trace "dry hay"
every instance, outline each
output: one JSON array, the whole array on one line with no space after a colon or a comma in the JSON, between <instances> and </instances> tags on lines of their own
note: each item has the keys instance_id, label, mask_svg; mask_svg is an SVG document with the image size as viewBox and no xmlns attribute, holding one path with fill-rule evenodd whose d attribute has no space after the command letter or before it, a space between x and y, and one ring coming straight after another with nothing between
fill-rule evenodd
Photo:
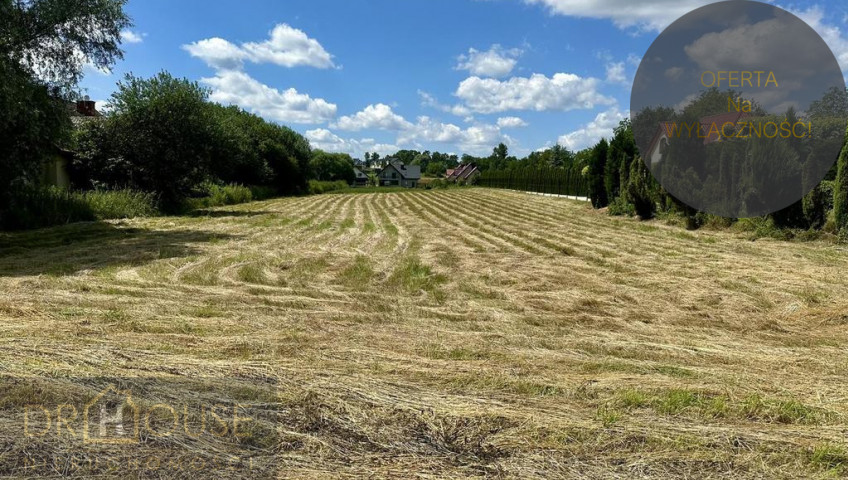
<instances>
[{"instance_id":1,"label":"dry hay","mask_svg":"<svg viewBox=\"0 0 848 480\"><path fill-rule=\"evenodd\" d=\"M752 242L725 232L687 232L657 223L607 217L578 202L483 189L321 196L278 200L222 209L198 218L161 218L79 225L0 237L0 389L0 476L31 476L25 464L44 459L40 476L296 478L520 477L525 478L807 477L841 474L847 465L845 399L848 256L841 247L819 243ZM22 412L28 404L83 404L112 382L132 390L142 404L240 405L255 419L242 438L143 435L141 444L126 447L85 445L71 435L22 436ZM248 470L209 463L198 469L108 470L106 460L182 457L255 459ZM81 453L102 460L98 466L74 464Z\"/></svg>"}]
</instances>

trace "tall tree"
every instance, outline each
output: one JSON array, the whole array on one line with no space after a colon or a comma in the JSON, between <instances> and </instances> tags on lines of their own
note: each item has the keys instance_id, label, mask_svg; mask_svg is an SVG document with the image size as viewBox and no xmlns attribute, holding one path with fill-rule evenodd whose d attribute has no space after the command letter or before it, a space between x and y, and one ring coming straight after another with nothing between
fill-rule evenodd
<instances>
[{"instance_id":1,"label":"tall tree","mask_svg":"<svg viewBox=\"0 0 848 480\"><path fill-rule=\"evenodd\" d=\"M843 148L838 160L837 175L834 190L834 209L837 226L843 232L848 231L848 144Z\"/></svg>"},{"instance_id":2,"label":"tall tree","mask_svg":"<svg viewBox=\"0 0 848 480\"><path fill-rule=\"evenodd\" d=\"M590 197L592 204L595 208L601 208L606 207L609 203L604 182L609 145L606 139L603 139L593 147L589 161L588 170Z\"/></svg>"},{"instance_id":3,"label":"tall tree","mask_svg":"<svg viewBox=\"0 0 848 480\"><path fill-rule=\"evenodd\" d=\"M99 68L109 68L124 55L119 47L121 42L121 31L133 25L124 10L126 0L0 0L0 52L6 57L14 59L30 70L32 74L49 84L69 92L77 85L83 74L83 69L88 62Z\"/></svg>"},{"instance_id":4,"label":"tall tree","mask_svg":"<svg viewBox=\"0 0 848 480\"><path fill-rule=\"evenodd\" d=\"M69 135L70 123L63 99L70 100L86 63L91 63L100 68L108 68L123 55L120 49L120 32L132 24L123 9L126 0L0 0L0 116L0 224L4 210L11 208L15 190L35 184L43 161Z\"/></svg>"}]
</instances>

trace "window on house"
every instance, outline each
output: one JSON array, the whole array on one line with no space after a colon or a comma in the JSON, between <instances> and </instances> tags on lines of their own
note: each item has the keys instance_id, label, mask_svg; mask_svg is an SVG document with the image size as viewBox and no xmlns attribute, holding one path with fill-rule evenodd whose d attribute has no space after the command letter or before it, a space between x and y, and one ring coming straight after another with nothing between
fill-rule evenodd
<instances>
[{"instance_id":1,"label":"window on house","mask_svg":"<svg viewBox=\"0 0 848 480\"><path fill-rule=\"evenodd\" d=\"M392 174L392 179L397 179L397 174L398 173L394 172Z\"/></svg>"}]
</instances>

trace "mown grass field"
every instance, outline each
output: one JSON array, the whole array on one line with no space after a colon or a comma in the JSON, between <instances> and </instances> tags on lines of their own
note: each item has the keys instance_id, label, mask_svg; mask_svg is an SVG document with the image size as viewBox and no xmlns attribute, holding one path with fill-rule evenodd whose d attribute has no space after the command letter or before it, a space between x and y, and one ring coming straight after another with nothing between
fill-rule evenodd
<instances>
[{"instance_id":1,"label":"mown grass field","mask_svg":"<svg viewBox=\"0 0 848 480\"><path fill-rule=\"evenodd\" d=\"M729 232L688 232L659 223L607 217L578 202L482 188L424 192L332 195L277 200L221 209L196 218L159 218L79 225L0 237L0 476L27 476L23 460L48 456L70 458L78 448L105 457L191 452L200 456L249 454L266 461L243 478L452 478L475 477L540 478L702 478L833 477L848 473L848 250L834 244L751 241ZM24 405L86 399L108 380L118 378L147 401L246 401L265 413L238 440L215 442L181 436L145 437L140 445L84 447L54 433L32 439L19 433ZM54 475L110 475L96 466L78 472L53 466ZM213 478L223 474L212 467L184 477ZM164 478L162 471L143 471L132 476Z\"/></svg>"}]
</instances>

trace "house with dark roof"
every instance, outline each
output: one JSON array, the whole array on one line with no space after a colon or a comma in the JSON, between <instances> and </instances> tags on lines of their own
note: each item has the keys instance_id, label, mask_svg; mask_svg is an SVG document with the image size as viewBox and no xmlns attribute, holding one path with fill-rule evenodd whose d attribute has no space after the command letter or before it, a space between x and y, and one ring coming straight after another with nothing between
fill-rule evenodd
<instances>
[{"instance_id":1,"label":"house with dark roof","mask_svg":"<svg viewBox=\"0 0 848 480\"><path fill-rule=\"evenodd\" d=\"M354 181L353 186L358 187L363 187L368 185L369 177L367 173L358 167L354 167L355 178Z\"/></svg>"},{"instance_id":2,"label":"house with dark roof","mask_svg":"<svg viewBox=\"0 0 848 480\"><path fill-rule=\"evenodd\" d=\"M399 186L409 188L415 188L418 184L421 178L421 171L420 166L407 166L397 160L392 160L378 174L378 178L381 186Z\"/></svg>"},{"instance_id":3,"label":"house with dark roof","mask_svg":"<svg viewBox=\"0 0 848 480\"><path fill-rule=\"evenodd\" d=\"M473 182L481 173L475 163L461 165L455 169L448 171L446 176L446 180L452 182L460 182L468 184Z\"/></svg>"}]
</instances>

